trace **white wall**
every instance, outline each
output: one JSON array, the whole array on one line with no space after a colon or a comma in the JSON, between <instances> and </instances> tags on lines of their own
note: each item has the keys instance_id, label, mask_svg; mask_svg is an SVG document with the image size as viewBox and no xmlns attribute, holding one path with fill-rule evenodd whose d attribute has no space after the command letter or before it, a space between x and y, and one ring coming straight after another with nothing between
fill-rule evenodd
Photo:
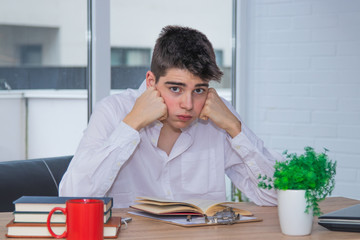
<instances>
[{"instance_id":1,"label":"white wall","mask_svg":"<svg viewBox=\"0 0 360 240\"><path fill-rule=\"evenodd\" d=\"M79 143L83 133L87 125L87 106L86 91L72 90L57 91L51 90L30 90L26 91L14 91L10 92L0 91L0 107L1 111L0 124L0 161L16 160L46 157L51 157L69 155L73 155ZM28 102L26 108L26 101Z\"/></svg>"},{"instance_id":2,"label":"white wall","mask_svg":"<svg viewBox=\"0 0 360 240\"><path fill-rule=\"evenodd\" d=\"M333 195L338 195L360 199L360 26L360 1L356 0L343 1L339 0L255 0L248 2L248 47L249 53L248 58L247 119L250 126L265 142L269 147L282 151L286 149L292 152L303 152L303 147L309 145L321 152L324 146L330 150L329 156L338 162L336 181L336 188Z\"/></svg>"},{"instance_id":3,"label":"white wall","mask_svg":"<svg viewBox=\"0 0 360 240\"><path fill-rule=\"evenodd\" d=\"M24 26L52 27L59 26L60 19L63 13L59 11L59 4L62 2L58 0L51 1L45 0L15 0L17 1L9 0L0 0L0 5L2 6L0 9L0 23L5 25Z\"/></svg>"},{"instance_id":4,"label":"white wall","mask_svg":"<svg viewBox=\"0 0 360 240\"><path fill-rule=\"evenodd\" d=\"M71 91L61 91L57 93L46 91L46 93L41 95L38 92L32 95L28 94L29 102L28 108L29 110L28 122L29 126L28 133L28 158L34 158L56 156L73 155L79 143L87 124L87 107L86 90L82 91L75 91L75 93L71 93Z\"/></svg>"},{"instance_id":5,"label":"white wall","mask_svg":"<svg viewBox=\"0 0 360 240\"><path fill-rule=\"evenodd\" d=\"M23 159L25 158L25 102L22 93L6 92L2 92L0 95L0 161L8 160Z\"/></svg>"}]
</instances>

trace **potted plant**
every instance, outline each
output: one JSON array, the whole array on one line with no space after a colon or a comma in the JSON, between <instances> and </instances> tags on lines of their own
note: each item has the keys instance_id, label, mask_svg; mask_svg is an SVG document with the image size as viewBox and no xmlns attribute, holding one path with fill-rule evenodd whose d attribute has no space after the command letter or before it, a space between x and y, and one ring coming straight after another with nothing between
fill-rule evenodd
<instances>
[{"instance_id":1,"label":"potted plant","mask_svg":"<svg viewBox=\"0 0 360 240\"><path fill-rule=\"evenodd\" d=\"M283 154L287 157L283 162L277 161L274 167L275 169L273 177L259 175L260 181L258 187L270 189L274 188L278 190L278 210L281 229L284 234L291 235L307 235L311 233L313 216L318 216L322 214L318 203L332 192L335 185L336 163L331 161L327 154L328 150L324 148L324 153L316 153L312 147L304 147L305 153L300 155L293 153L288 153L286 150Z\"/></svg>"}]
</instances>

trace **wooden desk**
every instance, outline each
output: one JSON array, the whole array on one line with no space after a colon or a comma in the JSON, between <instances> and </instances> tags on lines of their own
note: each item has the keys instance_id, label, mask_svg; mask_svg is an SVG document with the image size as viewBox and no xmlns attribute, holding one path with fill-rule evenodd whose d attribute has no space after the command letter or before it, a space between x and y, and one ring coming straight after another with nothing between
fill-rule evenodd
<instances>
[{"instance_id":1,"label":"wooden desk","mask_svg":"<svg viewBox=\"0 0 360 240\"><path fill-rule=\"evenodd\" d=\"M330 231L317 224L317 218L314 218L314 222L312 234L308 236L298 237L292 237L281 234L277 212L277 207L260 207L250 203L242 203L244 209L251 211L258 217L262 218L263 222L258 222L229 225L224 225L210 226L187 228L164 223L160 223L146 218L127 214L128 209L113 209L113 216L120 216L124 217L129 216L133 218L132 222L128 224L128 228L121 230L118 239L205 239L256 239L260 240L269 239L320 239L328 240L333 239L360 239L360 233L341 232ZM360 203L360 201L346 198L334 197L330 197L319 204L323 212L326 213L340 209L349 206ZM5 239L6 228L5 225L9 222L12 217L12 213L0 213L0 239ZM32 238L11 238L15 240L35 240Z\"/></svg>"}]
</instances>

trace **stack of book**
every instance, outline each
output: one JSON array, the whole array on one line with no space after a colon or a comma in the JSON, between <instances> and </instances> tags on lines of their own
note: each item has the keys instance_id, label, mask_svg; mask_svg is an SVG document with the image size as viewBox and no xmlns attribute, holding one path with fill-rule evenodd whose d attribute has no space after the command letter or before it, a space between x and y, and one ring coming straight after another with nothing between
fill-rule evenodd
<instances>
[{"instance_id":1,"label":"stack of book","mask_svg":"<svg viewBox=\"0 0 360 240\"><path fill-rule=\"evenodd\" d=\"M15 209L13 213L14 218L7 224L7 237L52 237L47 228L47 218L50 211L55 207L60 207L65 208L67 200L74 199L78 199L81 197L65 197L43 196L23 196L14 201ZM104 238L117 238L121 224L121 218L112 216L113 199L110 197L97 198L91 197L93 199L99 199L104 201ZM55 234L61 235L66 229L66 217L61 211L57 211L52 215L51 222L52 228Z\"/></svg>"}]
</instances>

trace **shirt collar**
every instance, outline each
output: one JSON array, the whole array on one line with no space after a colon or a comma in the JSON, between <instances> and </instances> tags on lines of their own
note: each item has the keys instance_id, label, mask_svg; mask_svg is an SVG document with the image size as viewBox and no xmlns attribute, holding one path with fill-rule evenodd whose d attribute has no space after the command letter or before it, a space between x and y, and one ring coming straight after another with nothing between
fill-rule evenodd
<instances>
[{"instance_id":1,"label":"shirt collar","mask_svg":"<svg viewBox=\"0 0 360 240\"><path fill-rule=\"evenodd\" d=\"M160 132L163 126L163 123L158 120L157 120L150 124L146 127L139 131L146 131L151 140L152 145L156 148L157 144L159 138ZM184 135L184 134L188 136L190 145L191 145L194 138L193 136L195 132L198 125L198 119L195 119L190 125L185 128L183 128L181 129L182 133L180 134Z\"/></svg>"}]
</instances>

